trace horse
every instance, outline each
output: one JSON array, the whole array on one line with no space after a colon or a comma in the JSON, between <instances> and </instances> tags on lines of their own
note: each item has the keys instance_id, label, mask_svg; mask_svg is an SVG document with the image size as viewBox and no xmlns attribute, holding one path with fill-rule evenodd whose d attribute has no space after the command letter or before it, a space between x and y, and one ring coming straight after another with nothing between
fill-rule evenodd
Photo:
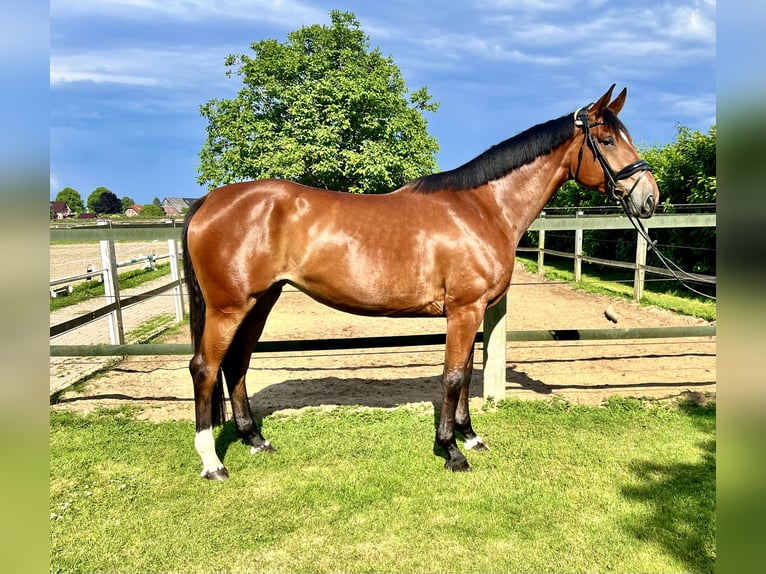
<instances>
[{"instance_id":1,"label":"horse","mask_svg":"<svg viewBox=\"0 0 766 574\"><path fill-rule=\"evenodd\" d=\"M434 451L445 457L444 467L452 471L472 470L457 444L456 433L462 435L465 450L489 450L472 426L468 398L474 355L474 341L486 310L502 300L510 286L518 241L558 188L570 179L622 202L629 215L639 218L651 217L660 198L649 164L640 158L627 129L617 116L625 103L627 87L612 101L613 84L599 100L561 117L534 126L494 146L458 168L418 178L387 194L361 195L314 188L277 178L235 183L216 188L193 204L186 216L182 236L185 279L189 297L193 355L189 363L194 392L196 427L194 445L203 463L202 478L225 481L230 475L216 453L213 428L226 420L223 380L227 386L237 433L253 453L274 452L274 447L263 437L252 416L245 381L250 359L268 316L286 284L290 284L321 303L346 312L369 316L446 318L446 338L442 382L442 397Z\"/></svg>"}]
</instances>

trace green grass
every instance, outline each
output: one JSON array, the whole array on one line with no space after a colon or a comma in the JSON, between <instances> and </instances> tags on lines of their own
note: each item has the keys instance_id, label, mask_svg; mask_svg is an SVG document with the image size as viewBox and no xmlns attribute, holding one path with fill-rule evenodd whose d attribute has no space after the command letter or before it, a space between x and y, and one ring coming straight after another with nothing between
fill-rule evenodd
<instances>
[{"instance_id":1,"label":"green grass","mask_svg":"<svg viewBox=\"0 0 766 574\"><path fill-rule=\"evenodd\" d=\"M633 276L632 271L627 281L624 273L604 270L601 266L583 264L582 283L574 283L573 265L571 261L545 260L545 279L570 283L572 287L588 292L633 300ZM641 305L650 305L670 310L685 315L698 317L708 321L716 321L716 302L690 293L676 282L664 281L660 282L646 282ZM530 272L537 273L537 260L518 256L518 261ZM592 274L585 271L589 269L593 270Z\"/></svg>"},{"instance_id":2,"label":"green grass","mask_svg":"<svg viewBox=\"0 0 766 574\"><path fill-rule=\"evenodd\" d=\"M175 316L170 314L159 314L143 322L125 335L126 341L141 343L158 341L161 337L166 336L170 333L174 334L180 332L180 325L175 323Z\"/></svg>"},{"instance_id":3,"label":"green grass","mask_svg":"<svg viewBox=\"0 0 766 574\"><path fill-rule=\"evenodd\" d=\"M90 281L74 285L72 293L66 294L50 299L50 311L52 312L59 309L98 297L104 297L105 293L103 283L94 281ZM119 285L120 289L128 289L159 278L170 275L170 268L169 263L158 263L154 270L146 269L136 269L125 272L118 275Z\"/></svg>"},{"instance_id":4,"label":"green grass","mask_svg":"<svg viewBox=\"0 0 766 574\"><path fill-rule=\"evenodd\" d=\"M124 572L147 571L200 572L608 572L713 572L715 560L715 406L651 404L615 398L604 407L575 406L558 401L506 401L474 414L474 423L490 445L491 452L467 454L475 472L453 475L442 468L443 460L433 454L434 416L432 410L339 408L331 411L305 410L292 415L275 413L262 421L264 435L278 448L277 454L251 456L229 423L217 433L218 450L232 475L227 483L210 483L199 478L200 462L193 447L194 426L189 422L148 423L135 420L136 409L101 411L86 417L52 410L50 432L50 572Z\"/></svg>"}]
</instances>

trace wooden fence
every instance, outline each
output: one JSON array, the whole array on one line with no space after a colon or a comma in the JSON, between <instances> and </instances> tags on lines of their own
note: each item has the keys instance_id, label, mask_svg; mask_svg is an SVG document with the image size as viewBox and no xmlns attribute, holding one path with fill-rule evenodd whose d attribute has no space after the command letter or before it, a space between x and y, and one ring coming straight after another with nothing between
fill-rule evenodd
<instances>
[{"instance_id":1,"label":"wooden fence","mask_svg":"<svg viewBox=\"0 0 766 574\"><path fill-rule=\"evenodd\" d=\"M50 327L50 337L55 337L107 315L110 340L112 345L125 345L125 337L122 318L122 309L146 300L169 291L173 292L176 322L181 322L184 317L184 307L182 281L179 262L178 240L167 238L168 256L134 259L128 262L116 263L114 239L99 239L102 269L51 281L51 287L81 279L88 279L99 277L104 286L106 305L80 316ZM153 289L128 298L121 298L118 279L118 268L148 260L153 262L165 258L169 259L171 282Z\"/></svg>"},{"instance_id":2,"label":"wooden fence","mask_svg":"<svg viewBox=\"0 0 766 574\"><path fill-rule=\"evenodd\" d=\"M633 298L637 301L642 299L647 273L672 278L673 274L668 269L646 265L648 246L643 236L636 232L635 262L615 261L583 255L583 246L584 230L597 230L632 229L632 224L624 217L583 215L580 211L578 215L562 217L558 216L548 217L544 215L534 221L528 230L538 232L538 247L518 248L518 252L532 252L537 253L538 274L544 275L544 258L545 254L574 259L574 282L580 282L582 278L582 262L592 263L610 267L634 270ZM643 224L648 230L661 228L716 227L716 213L706 214L670 214L658 215L648 220L643 220ZM574 231L574 252L570 253L545 248L546 231ZM683 277L692 281L709 284L716 284L716 277L692 273L684 273Z\"/></svg>"},{"instance_id":3,"label":"wooden fence","mask_svg":"<svg viewBox=\"0 0 766 574\"><path fill-rule=\"evenodd\" d=\"M69 229L51 228L50 242L85 243L99 241L101 245L104 283L111 283L111 292L107 291L107 305L78 318L50 327L52 337L104 316L110 316L110 345L50 345L50 356L190 355L192 351L190 344L148 344L126 345L120 335L119 316L121 308L172 289L176 300L176 317L180 321L183 316L182 281L178 261L178 243L181 233L180 225L171 224L78 227ZM476 341L483 343L484 397L503 397L505 392L507 341L601 340L716 336L716 325L627 329L587 329L506 331L506 300L487 311L482 332L478 333ZM632 225L624 216L539 217L529 229L541 233L537 264L542 268L545 253L572 257L575 262L575 280L580 281L582 261L635 269L634 294L640 298L646 271L665 275L665 270L646 267L646 243L637 235L636 263L617 262L587 257L582 254L582 232L588 230L631 229ZM117 266L114 256L114 241L142 241L167 239L171 265L171 282L149 292L120 300L117 282ZM280 352L417 346L444 344L445 334L344 339L321 339L281 342L259 341L255 352ZM659 214L643 222L647 228L701 227L716 226L716 214ZM575 231L575 253L569 254L544 250L544 234L546 230ZM715 283L715 278L698 277L703 280Z\"/></svg>"}]
</instances>

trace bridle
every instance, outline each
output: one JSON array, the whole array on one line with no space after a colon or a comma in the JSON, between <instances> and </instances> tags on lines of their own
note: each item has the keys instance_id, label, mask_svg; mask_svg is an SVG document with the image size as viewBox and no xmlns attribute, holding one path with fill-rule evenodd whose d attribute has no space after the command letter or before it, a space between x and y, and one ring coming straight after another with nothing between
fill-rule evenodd
<instances>
[{"instance_id":1,"label":"bridle","mask_svg":"<svg viewBox=\"0 0 766 574\"><path fill-rule=\"evenodd\" d=\"M626 166L617 172L614 172L604 156L598 144L592 134L591 128L601 125L605 122L589 123L587 109L593 104L575 110L574 117L575 125L583 130L584 138L578 153L578 163L574 177L576 181L581 166L585 145L590 148L594 156L601 166L604 173L605 186L609 197L624 204L631 195L638 184L647 172L651 172L651 167L645 160L640 159ZM629 190L622 188L622 194L617 194L617 183L621 180L629 178L641 171L641 176L637 178Z\"/></svg>"},{"instance_id":2,"label":"bridle","mask_svg":"<svg viewBox=\"0 0 766 574\"><path fill-rule=\"evenodd\" d=\"M691 287L685 280L694 280L693 276L687 273L671 260L662 254L657 248L657 242L652 240L643 224L633 216L628 208L627 202L637 185L646 174L652 171L650 166L643 158L626 166L617 172L614 172L601 151L599 146L591 132L591 128L602 124L605 122L589 123L587 110L594 104L590 104L575 111L574 115L575 125L583 130L584 136L583 141L578 152L578 163L574 177L576 181L581 166L585 145L590 148L594 156L601 166L604 173L605 187L610 197L620 203L626 215L631 223L647 243L648 248L653 250L663 264L680 283L689 290L699 295L715 300L716 298L701 292ZM641 173L629 190L622 189L622 194L617 194L617 183L621 180L629 178L639 172Z\"/></svg>"}]
</instances>

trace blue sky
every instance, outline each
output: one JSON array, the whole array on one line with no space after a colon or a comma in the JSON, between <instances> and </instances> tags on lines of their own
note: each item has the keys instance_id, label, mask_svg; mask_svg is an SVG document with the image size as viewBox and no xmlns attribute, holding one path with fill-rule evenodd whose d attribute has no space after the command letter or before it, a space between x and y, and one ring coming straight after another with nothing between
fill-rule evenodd
<instances>
[{"instance_id":1,"label":"blue sky","mask_svg":"<svg viewBox=\"0 0 766 574\"><path fill-rule=\"evenodd\" d=\"M196 183L198 155L205 137L205 124L198 107L213 98L232 98L240 87L237 78L225 78L224 57L249 52L251 43L268 37L284 41L288 32L313 23L328 23L330 9L353 11L373 46L394 59L411 91L425 85L441 106L436 113L426 113L429 132L440 142L439 169L452 169L527 127L560 116L598 98L613 83L628 87L628 99L621 116L639 145L663 145L674 140L678 123L705 132L716 122L716 8L714 0L647 1L479 0L472 2L431 0L374 2L278 0L52 0L50 18L50 197L67 185L79 191L84 200L97 186L109 187L119 198L128 195L141 204L169 196L198 197L207 191Z\"/></svg>"}]
</instances>

